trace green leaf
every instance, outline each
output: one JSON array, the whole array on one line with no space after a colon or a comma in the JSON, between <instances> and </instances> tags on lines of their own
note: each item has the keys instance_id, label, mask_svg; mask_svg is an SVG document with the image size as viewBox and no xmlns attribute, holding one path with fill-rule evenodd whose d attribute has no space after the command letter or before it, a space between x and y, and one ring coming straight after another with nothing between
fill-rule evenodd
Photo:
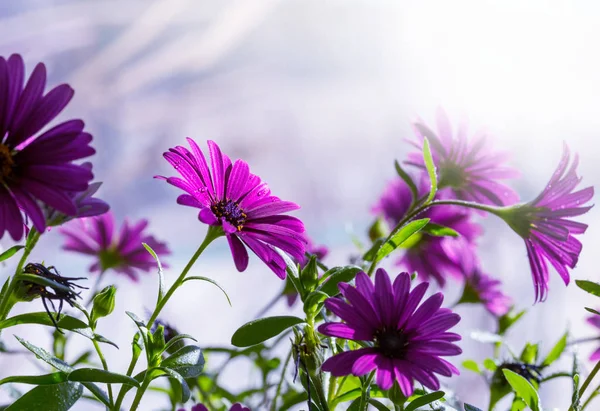
<instances>
[{"instance_id":1,"label":"green leaf","mask_svg":"<svg viewBox=\"0 0 600 411\"><path fill-rule=\"evenodd\" d=\"M416 399L412 401L405 407L405 411L413 411L420 407L424 406L440 399L444 397L445 392L441 391L435 391L437 392L432 392L425 395L421 396Z\"/></svg>"},{"instance_id":2,"label":"green leaf","mask_svg":"<svg viewBox=\"0 0 600 411\"><path fill-rule=\"evenodd\" d=\"M384 244L385 240L384 238L379 238L374 241L373 242L370 248L364 253L362 257L364 261L373 261L375 258L378 251L381 247Z\"/></svg>"},{"instance_id":3,"label":"green leaf","mask_svg":"<svg viewBox=\"0 0 600 411\"><path fill-rule=\"evenodd\" d=\"M510 312L499 318L498 323L498 330L497 335L504 335L508 329L514 325L526 312L526 310L523 310L515 314L514 315L512 309Z\"/></svg>"},{"instance_id":4,"label":"green leaf","mask_svg":"<svg viewBox=\"0 0 600 411\"><path fill-rule=\"evenodd\" d=\"M225 296L230 306L232 306L231 301L228 295L224 289L215 281L209 278L200 276L189 276L191 277L187 277L183 280L182 284L186 282L187 281L195 280L204 281L208 282L214 285L222 291L222 292Z\"/></svg>"},{"instance_id":5,"label":"green leaf","mask_svg":"<svg viewBox=\"0 0 600 411\"><path fill-rule=\"evenodd\" d=\"M84 382L94 382L132 385L138 387L140 386L139 382L129 376L111 372L100 369L90 368L81 368L73 370L68 376L69 381Z\"/></svg>"},{"instance_id":6,"label":"green leaf","mask_svg":"<svg viewBox=\"0 0 600 411\"><path fill-rule=\"evenodd\" d=\"M329 297L329 295L321 291L312 291L306 298L304 304L304 312L308 314L311 313L315 313L319 312L323 304L323 301Z\"/></svg>"},{"instance_id":7,"label":"green leaf","mask_svg":"<svg viewBox=\"0 0 600 411\"><path fill-rule=\"evenodd\" d=\"M199 346L189 345L183 347L161 362L161 366L168 368L180 374L185 378L196 378L202 373L205 363L205 358Z\"/></svg>"},{"instance_id":8,"label":"green leaf","mask_svg":"<svg viewBox=\"0 0 600 411\"><path fill-rule=\"evenodd\" d=\"M191 395L190 389L188 385L182 375L175 371L167 367L160 367L159 369L165 372L169 378L176 380L179 384L181 388L181 402L184 403L190 399Z\"/></svg>"},{"instance_id":9,"label":"green leaf","mask_svg":"<svg viewBox=\"0 0 600 411\"><path fill-rule=\"evenodd\" d=\"M600 317L600 312L597 311L597 310L587 307L585 307L585 311L586 310L591 313L597 315L599 315Z\"/></svg>"},{"instance_id":10,"label":"green leaf","mask_svg":"<svg viewBox=\"0 0 600 411\"><path fill-rule=\"evenodd\" d=\"M0 380L0 385L8 383L18 383L38 385L49 385L56 384L67 381L67 374L60 372L56 372L54 373L36 376L11 376Z\"/></svg>"},{"instance_id":11,"label":"green leaf","mask_svg":"<svg viewBox=\"0 0 600 411\"><path fill-rule=\"evenodd\" d=\"M497 370L497 366L495 362L492 359L488 358L483 361L483 363L484 367L488 370L493 372Z\"/></svg>"},{"instance_id":12,"label":"green leaf","mask_svg":"<svg viewBox=\"0 0 600 411\"><path fill-rule=\"evenodd\" d=\"M25 394L8 407L5 411L28 411L33 410L56 411L67 411L76 403L83 394L83 388L81 384L73 382L66 382L61 384L37 386Z\"/></svg>"},{"instance_id":13,"label":"green leaf","mask_svg":"<svg viewBox=\"0 0 600 411\"><path fill-rule=\"evenodd\" d=\"M465 369L472 371L478 374L481 374L481 371L478 364L475 361L471 360L465 360L462 364Z\"/></svg>"},{"instance_id":14,"label":"green leaf","mask_svg":"<svg viewBox=\"0 0 600 411\"><path fill-rule=\"evenodd\" d=\"M163 352L170 351L168 350L179 342L185 339L190 339L194 341L194 342L198 342L197 341L193 336L186 334L178 334L170 339L168 343L164 346Z\"/></svg>"},{"instance_id":15,"label":"green leaf","mask_svg":"<svg viewBox=\"0 0 600 411\"><path fill-rule=\"evenodd\" d=\"M575 282L578 287L587 292L591 294L596 296L600 296L600 284L591 281L583 280L576 280Z\"/></svg>"},{"instance_id":16,"label":"green leaf","mask_svg":"<svg viewBox=\"0 0 600 411\"><path fill-rule=\"evenodd\" d=\"M429 223L430 219L428 217L423 219L415 220L408 223L395 233L389 240L384 243L378 251L374 259L374 262L379 262L393 251L399 247L413 235L417 233Z\"/></svg>"},{"instance_id":17,"label":"green leaf","mask_svg":"<svg viewBox=\"0 0 600 411\"><path fill-rule=\"evenodd\" d=\"M426 169L429 176L430 181L431 185L430 192L425 203L426 204L430 203L434 199L437 192L437 174L436 169L431 152L429 142L427 138L424 138L423 145L423 156Z\"/></svg>"},{"instance_id":18,"label":"green leaf","mask_svg":"<svg viewBox=\"0 0 600 411\"><path fill-rule=\"evenodd\" d=\"M248 347L260 343L278 335L285 330L293 326L304 322L303 319L293 316L274 316L255 320L247 323L240 327L233 335L231 341L232 344L237 347Z\"/></svg>"},{"instance_id":19,"label":"green leaf","mask_svg":"<svg viewBox=\"0 0 600 411\"><path fill-rule=\"evenodd\" d=\"M513 400L510 411L522 411L526 409L527 407L527 405L522 399L515 397Z\"/></svg>"},{"instance_id":20,"label":"green leaf","mask_svg":"<svg viewBox=\"0 0 600 411\"><path fill-rule=\"evenodd\" d=\"M389 411L389 409L383 404L379 401L372 398L370 399L369 400L369 404L373 405L379 411Z\"/></svg>"},{"instance_id":21,"label":"green leaf","mask_svg":"<svg viewBox=\"0 0 600 411\"><path fill-rule=\"evenodd\" d=\"M395 168L398 175L407 185L409 188L412 196L413 202L417 201L419 196L417 187L410 175L401 167L400 163L396 159L395 163Z\"/></svg>"},{"instance_id":22,"label":"green leaf","mask_svg":"<svg viewBox=\"0 0 600 411\"><path fill-rule=\"evenodd\" d=\"M548 355L543 361L541 365L543 366L547 366L551 364L557 360L562 354L566 348L567 342L568 333L565 333L552 349Z\"/></svg>"},{"instance_id":23,"label":"green leaf","mask_svg":"<svg viewBox=\"0 0 600 411\"><path fill-rule=\"evenodd\" d=\"M20 250L26 247L22 245L15 245L7 250L0 254L0 262L4 261L8 259L14 255Z\"/></svg>"},{"instance_id":24,"label":"green leaf","mask_svg":"<svg viewBox=\"0 0 600 411\"><path fill-rule=\"evenodd\" d=\"M481 409L469 404L465 403L464 404L464 411L482 411Z\"/></svg>"},{"instance_id":25,"label":"green leaf","mask_svg":"<svg viewBox=\"0 0 600 411\"><path fill-rule=\"evenodd\" d=\"M507 369L502 370L506 379L513 389L517 395L523 399L530 408L534 411L540 411L540 401L539 396L537 391L528 380L516 373Z\"/></svg>"},{"instance_id":26,"label":"green leaf","mask_svg":"<svg viewBox=\"0 0 600 411\"><path fill-rule=\"evenodd\" d=\"M430 222L421 230L430 235L434 236L443 237L447 236L454 237L458 237L461 235L456 231L449 227L444 226L434 223Z\"/></svg>"},{"instance_id":27,"label":"green leaf","mask_svg":"<svg viewBox=\"0 0 600 411\"><path fill-rule=\"evenodd\" d=\"M159 258L155 251L146 243L142 242L142 244L146 250L150 253L157 263L158 268L159 286L158 293L157 304L161 301L165 294L164 275L163 268Z\"/></svg>"},{"instance_id":28,"label":"green leaf","mask_svg":"<svg viewBox=\"0 0 600 411\"><path fill-rule=\"evenodd\" d=\"M534 364L537 362L538 354L538 348L539 350L538 344L534 344L526 343L526 344L520 356L521 363L522 362L528 364Z\"/></svg>"},{"instance_id":29,"label":"green leaf","mask_svg":"<svg viewBox=\"0 0 600 411\"><path fill-rule=\"evenodd\" d=\"M324 293L330 296L334 296L339 294L338 284L343 282L346 283L352 281L362 269L356 266L346 266L342 267L335 267L325 272L323 276L326 279L315 289Z\"/></svg>"}]
</instances>

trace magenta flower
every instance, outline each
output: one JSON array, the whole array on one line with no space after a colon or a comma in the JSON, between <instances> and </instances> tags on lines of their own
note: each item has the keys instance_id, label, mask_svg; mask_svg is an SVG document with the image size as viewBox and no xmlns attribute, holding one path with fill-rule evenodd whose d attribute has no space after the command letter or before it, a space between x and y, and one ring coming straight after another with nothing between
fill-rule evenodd
<instances>
[{"instance_id":1,"label":"magenta flower","mask_svg":"<svg viewBox=\"0 0 600 411\"><path fill-rule=\"evenodd\" d=\"M183 190L187 193L179 196L177 202L182 205L199 208L199 221L210 225L222 227L227 237L236 268L241 272L246 269L249 261L246 245L280 278L286 278L286 264L284 258L274 249L277 247L299 261L304 257L306 243L303 223L297 218L281 214L300 208L296 203L281 200L271 194L266 184L257 176L250 173L248 164L242 160L236 160L233 164L228 156L224 155L216 143L208 141L209 153L212 165L210 169L203 153L194 140L188 139L192 152L180 145L171 149L163 155L184 178L172 177L160 177L170 184Z\"/></svg>"},{"instance_id":2,"label":"magenta flower","mask_svg":"<svg viewBox=\"0 0 600 411\"><path fill-rule=\"evenodd\" d=\"M586 318L586 321L591 325L598 329L600 329L600 316L594 314ZM599 347L592 353L589 359L592 361L596 362L596 361L600 360L600 347Z\"/></svg>"},{"instance_id":3,"label":"magenta flower","mask_svg":"<svg viewBox=\"0 0 600 411\"><path fill-rule=\"evenodd\" d=\"M352 340L369 342L373 346L340 353L323 362L322 370L337 376L350 375L361 376L377 369L376 382L381 389L388 390L396 380L407 398L412 394L415 380L432 390L437 390L441 387L435 373L448 377L459 372L457 368L440 357L458 355L463 351L453 343L461 339L460 335L446 332L460 321L460 317L448 309L440 308L443 300L442 292L435 294L419 305L428 287L428 283L421 283L411 291L410 276L406 273L399 274L393 284L384 269L377 269L374 285L365 273L359 273L356 278L356 288L342 282L338 285L347 302L337 298L328 298L325 303L326 307L345 322L321 324L318 329L324 335Z\"/></svg>"},{"instance_id":4,"label":"magenta flower","mask_svg":"<svg viewBox=\"0 0 600 411\"><path fill-rule=\"evenodd\" d=\"M461 279L465 274L465 269L476 266L475 240L481 233L480 227L471 220L472 212L465 208L457 206L436 206L428 209L419 215L419 218L430 218L431 222L451 228L460 234L460 237L438 237L425 234L418 234L412 237L410 244L405 245L405 254L399 259L398 264L409 272L417 272L421 280L429 280L432 276L440 286L444 287L448 274ZM372 210L376 214L383 215L390 226L394 227L408 213L411 202L411 191L405 182L399 178L389 184L378 203ZM439 192L438 197L443 198L447 196L447 189ZM427 188L422 183L419 192L425 195Z\"/></svg>"},{"instance_id":5,"label":"magenta flower","mask_svg":"<svg viewBox=\"0 0 600 411\"><path fill-rule=\"evenodd\" d=\"M440 188L450 187L456 198L469 201L473 201L486 204L505 205L515 204L518 200L518 195L509 187L497 180L514 178L519 175L518 171L504 165L508 157L506 153L494 152L488 143L485 133L479 133L471 140L467 139L467 123L460 123L454 136L451 125L446 113L441 109L437 110L437 134L428 127L421 120L414 124L418 142L412 142L420 151L409 154L407 163L425 169L422 152L423 140L425 136L429 141L434 162L438 170Z\"/></svg>"},{"instance_id":6,"label":"magenta flower","mask_svg":"<svg viewBox=\"0 0 600 411\"><path fill-rule=\"evenodd\" d=\"M465 279L465 289L460 302L470 302L481 303L493 315L499 317L505 315L510 309L512 305L512 299L503 293L501 289L502 282L482 272L478 267L469 272Z\"/></svg>"},{"instance_id":7,"label":"magenta flower","mask_svg":"<svg viewBox=\"0 0 600 411\"><path fill-rule=\"evenodd\" d=\"M95 151L90 145L93 136L83 131L84 123L80 120L71 120L60 124L37 136L68 104L74 93L73 89L64 83L44 94L46 71L44 64L38 63L24 87L25 69L21 56L14 54L7 60L0 56L0 216L0 239L7 230L15 241L21 240L24 229L24 215L30 219L37 230L42 233L47 226L40 202L68 216L77 215L77 208L70 193L86 191L93 176L90 169L72 162L93 155Z\"/></svg>"},{"instance_id":8,"label":"magenta flower","mask_svg":"<svg viewBox=\"0 0 600 411\"><path fill-rule=\"evenodd\" d=\"M144 219L131 226L128 221L124 222L118 235L115 231L115 219L110 211L98 217L78 219L58 230L67 237L63 249L93 256L97 259L90 268L90 272L97 272L101 274L111 269L119 273L127 275L132 281L138 281L137 271L149 272L156 269L156 262L150 253L143 247L142 243L148 244L156 253L160 257L171 253L165 243L160 242L150 235L144 232L149 222Z\"/></svg>"},{"instance_id":9,"label":"magenta flower","mask_svg":"<svg viewBox=\"0 0 600 411\"><path fill-rule=\"evenodd\" d=\"M229 410L230 411L251 411L250 409L238 403L234 403ZM207 407L202 404L197 404L191 408L191 411L209 411ZM183 408L178 410L179 411L187 411Z\"/></svg>"},{"instance_id":10,"label":"magenta flower","mask_svg":"<svg viewBox=\"0 0 600 411\"><path fill-rule=\"evenodd\" d=\"M499 210L496 213L507 222L513 230L525 240L535 291L535 301L543 301L547 298L549 275L547 261L553 266L567 286L570 279L569 269L575 267L582 249L582 243L573 236L585 233L588 225L568 219L588 212L593 206L583 206L593 197L594 191L593 187L588 187L578 191L574 191L581 180L577 175L576 170L578 163L577 155L571 165L567 170L570 158L569 148L565 146L561 160L557 168L546 187L538 197L531 202Z\"/></svg>"}]
</instances>

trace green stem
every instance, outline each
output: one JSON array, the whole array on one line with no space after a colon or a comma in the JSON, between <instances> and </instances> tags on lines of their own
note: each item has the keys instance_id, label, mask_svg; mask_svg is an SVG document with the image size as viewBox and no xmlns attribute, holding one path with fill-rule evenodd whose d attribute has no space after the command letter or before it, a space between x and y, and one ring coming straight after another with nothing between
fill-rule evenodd
<instances>
[{"instance_id":1,"label":"green stem","mask_svg":"<svg viewBox=\"0 0 600 411\"><path fill-rule=\"evenodd\" d=\"M592 381L596 375L600 370L600 361L598 361L592 371L588 376L582 385L580 389L578 397L581 399L583 395ZM573 404L571 404L570 408L569 406L569 411L573 411Z\"/></svg>"},{"instance_id":2,"label":"green stem","mask_svg":"<svg viewBox=\"0 0 600 411\"><path fill-rule=\"evenodd\" d=\"M329 382L328 391L328 395L327 400L328 404L331 404L333 399L334 398L337 387L337 377L330 375Z\"/></svg>"},{"instance_id":3,"label":"green stem","mask_svg":"<svg viewBox=\"0 0 600 411\"><path fill-rule=\"evenodd\" d=\"M99 345L97 341L93 340L93 344L102 364L103 368L105 371L109 371L108 365ZM107 386L109 401L112 406L113 402L113 394L112 387L110 383L108 383Z\"/></svg>"},{"instance_id":4,"label":"green stem","mask_svg":"<svg viewBox=\"0 0 600 411\"><path fill-rule=\"evenodd\" d=\"M599 395L600 395L600 386L598 386L592 393L584 403L582 406L581 410L583 411L591 402L591 401Z\"/></svg>"},{"instance_id":5,"label":"green stem","mask_svg":"<svg viewBox=\"0 0 600 411\"><path fill-rule=\"evenodd\" d=\"M146 377L143 382L141 387L138 389L130 410L131 411L136 411L142 398L151 381L151 379L147 377Z\"/></svg>"},{"instance_id":6,"label":"green stem","mask_svg":"<svg viewBox=\"0 0 600 411\"><path fill-rule=\"evenodd\" d=\"M283 383L285 378L285 374L290 361L292 357L292 351L291 349L283 366L280 379L276 389L275 395L272 402L271 411L276 411L277 400L280 394Z\"/></svg>"},{"instance_id":7,"label":"green stem","mask_svg":"<svg viewBox=\"0 0 600 411\"><path fill-rule=\"evenodd\" d=\"M16 278L16 275L22 272L23 268L28 257L40 238L40 233L34 228L32 228L26 242L23 254L18 264L13 277L4 295L0 296L2 299L0 302L0 321L6 319L12 307L11 303L13 293L17 287L19 282ZM14 306L14 301L12 303Z\"/></svg>"},{"instance_id":8,"label":"green stem","mask_svg":"<svg viewBox=\"0 0 600 411\"><path fill-rule=\"evenodd\" d=\"M158 303L147 324L147 328L150 329L162 310L179 286L183 283L186 276L200 256L211 242L223 234L222 228L219 226L209 226L209 227L204 240L187 264L179 276L164 296ZM141 351L133 354L126 375L131 376L134 370L140 355ZM119 392L115 406L115 410L119 410L126 393L123 385Z\"/></svg>"},{"instance_id":9,"label":"green stem","mask_svg":"<svg viewBox=\"0 0 600 411\"><path fill-rule=\"evenodd\" d=\"M362 385L362 391L360 399L359 410L360 411L367 411L368 409L369 400L370 394L370 387L375 371L372 371L368 376L365 381Z\"/></svg>"}]
</instances>

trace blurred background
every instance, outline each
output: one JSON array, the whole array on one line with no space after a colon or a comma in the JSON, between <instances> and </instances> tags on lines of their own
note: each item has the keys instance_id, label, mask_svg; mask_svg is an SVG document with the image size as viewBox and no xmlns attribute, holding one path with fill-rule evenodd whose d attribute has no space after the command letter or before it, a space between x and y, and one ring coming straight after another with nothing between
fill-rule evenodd
<instances>
[{"instance_id":1,"label":"blurred background","mask_svg":"<svg viewBox=\"0 0 600 411\"><path fill-rule=\"evenodd\" d=\"M213 138L230 157L245 159L279 197L298 202L310 236L331 248L328 265L344 264L355 250L351 236L366 239L365 231L372 220L370 209L394 173L393 160L402 160L409 149L404 139L412 137L410 122L419 116L432 124L436 107L444 107L454 122L466 114L473 129L486 128L496 137L495 146L513 152L512 164L523 170L523 177L513 183L525 201L536 197L556 167L564 141L581 156L580 173L588 186L599 182L600 62L598 51L600 4L592 1L496 1L472 0L403 2L362 0L328 1L299 0L239 1L173 0L7 0L0 2L0 55L23 54L29 72L39 60L47 64L50 86L68 81L77 93L62 118L84 118L98 152L93 158L96 180L105 182L98 196L108 201L119 220L150 218L150 230L172 248L166 279L172 282L202 240L206 227L196 220L196 211L176 205L177 190L152 176L175 174L161 154L189 136L200 142ZM205 283L191 284L170 301L162 317L181 331L195 336L203 345L227 345L234 330L251 319L284 285L254 257L247 272L237 273L224 240L212 245L193 272L216 279L228 292L234 304L231 308L218 290ZM483 220L486 232L480 243L485 269L500 278L520 309L531 309L525 318L510 334L510 343L519 351L525 341L540 342L545 355L567 328L577 337L593 336L595 331L584 324L583 304L598 304L574 286L566 288L554 272L548 301L532 307L534 297L524 245L515 234L493 218ZM104 279L119 286L118 304L110 322L101 323L98 331L122 347L104 350L113 370L126 371L134 327L124 310L143 316L155 301L157 277L149 273L137 285L115 276ZM59 252L62 238L53 231L43 238L33 256L58 266L64 275L78 276L87 271L89 259ZM463 400L484 408L488 404L482 378L466 372L447 382ZM600 231L594 223L582 239L585 247L573 278L600 280L593 256L600 242ZM540 392L545 406L566 409L571 394L567 379L546 384ZM39 362L25 356L0 356L0 375L39 373ZM493 330L493 319L481 308L461 307L461 332L477 329ZM9 347L18 348L13 333L44 347L50 340L47 328L15 328L2 335ZM224 378L233 390L248 385L254 378L246 364L236 364ZM466 337L461 344L467 354L453 361L457 366L466 358L480 360L491 354L489 348ZM163 397L149 394L141 408L149 410L167 405ZM69 349L75 352L88 342L75 335ZM581 220L592 224L599 216L595 208ZM10 391L0 386L0 403L9 402ZM288 312L283 300L270 312ZM593 347L581 346L581 356L586 358ZM2 279L12 271L9 263L0 272ZM448 305L459 291L449 288ZM82 401L75 409L94 409ZM4 248L12 246L6 235L1 243ZM15 311L32 310L22 303Z\"/></svg>"}]
</instances>

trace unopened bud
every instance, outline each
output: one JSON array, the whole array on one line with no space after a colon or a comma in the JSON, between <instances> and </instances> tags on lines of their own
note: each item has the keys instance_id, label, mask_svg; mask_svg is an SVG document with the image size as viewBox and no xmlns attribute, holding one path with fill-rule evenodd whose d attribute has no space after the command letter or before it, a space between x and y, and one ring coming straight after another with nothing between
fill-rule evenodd
<instances>
[{"instance_id":1,"label":"unopened bud","mask_svg":"<svg viewBox=\"0 0 600 411\"><path fill-rule=\"evenodd\" d=\"M99 293L94 297L93 302L93 306L91 316L94 321L100 318L105 317L111 314L115 307L115 302L116 288L112 285L106 287Z\"/></svg>"}]
</instances>

